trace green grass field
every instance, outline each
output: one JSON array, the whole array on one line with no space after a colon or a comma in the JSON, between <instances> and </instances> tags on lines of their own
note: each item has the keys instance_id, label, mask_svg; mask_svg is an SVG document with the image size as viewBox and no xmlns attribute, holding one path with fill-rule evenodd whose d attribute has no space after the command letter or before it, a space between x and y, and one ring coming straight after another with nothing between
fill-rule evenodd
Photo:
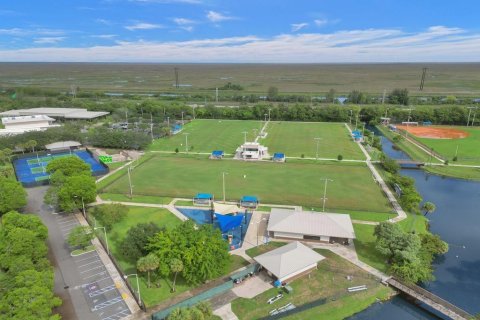
<instances>
[{"instance_id":1,"label":"green grass field","mask_svg":"<svg viewBox=\"0 0 480 320\"><path fill-rule=\"evenodd\" d=\"M458 139L437 139L421 138L411 135L416 139L434 150L452 163L480 165L480 128L440 126L434 126L441 128L451 128L463 130L469 133L469 137ZM455 155L457 148L458 145L458 151L457 155L458 159L456 163L451 161Z\"/></svg>"},{"instance_id":2,"label":"green grass field","mask_svg":"<svg viewBox=\"0 0 480 320\"><path fill-rule=\"evenodd\" d=\"M211 153L214 150L222 150L226 153L233 154L238 146L242 144L244 140L244 134L241 132L247 132L247 140L253 140L255 136L253 128L259 132L264 122L256 121L228 120L195 120L185 125L182 132L173 136L156 140L150 148L150 150L159 151L167 151L174 152L177 147L181 153L186 151L186 139L184 133L188 133L188 145L191 152Z\"/></svg>"},{"instance_id":3,"label":"green grass field","mask_svg":"<svg viewBox=\"0 0 480 320\"><path fill-rule=\"evenodd\" d=\"M301 157L302 153L306 157L316 157L316 153L317 141L313 138L320 138L318 145L318 156L321 158L332 158L336 159L338 155L342 155L344 159L353 159L364 160L365 157L358 146L353 142L347 129L343 123L313 123L291 122L270 122L267 128L268 136L264 139L258 140L267 146L270 154L277 152L285 153L287 157Z\"/></svg>"},{"instance_id":4,"label":"green grass field","mask_svg":"<svg viewBox=\"0 0 480 320\"><path fill-rule=\"evenodd\" d=\"M334 163L322 165L298 162L292 163L278 164L269 162L247 162L232 160L223 160L219 161L169 155L156 155L136 168L131 175L134 194L139 195L191 198L195 194L199 192L206 192L213 193L217 199L222 199L222 172L227 172L226 179L226 199L231 200L239 200L242 195L257 195L263 203L295 205L304 205L308 207L321 207L324 184L321 178L329 178L335 180L329 183L326 208L364 211L379 212L390 212L391 209L387 200L383 195L379 187L374 183L369 170L364 164L338 164ZM103 192L117 194L129 194L128 177L124 175L103 188Z\"/></svg>"}]
</instances>

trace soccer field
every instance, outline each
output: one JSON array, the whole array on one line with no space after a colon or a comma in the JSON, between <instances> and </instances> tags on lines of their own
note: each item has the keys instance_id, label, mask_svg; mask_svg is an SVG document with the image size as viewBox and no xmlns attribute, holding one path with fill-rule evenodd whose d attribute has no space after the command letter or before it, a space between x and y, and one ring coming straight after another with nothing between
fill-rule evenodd
<instances>
[{"instance_id":1,"label":"soccer field","mask_svg":"<svg viewBox=\"0 0 480 320\"><path fill-rule=\"evenodd\" d=\"M258 140L267 146L270 154L277 152L284 153L288 157L301 157L302 153L306 157L316 158L317 142L314 138L320 138L318 145L318 157L323 158L332 158L336 159L338 155L342 155L344 159L349 159L364 160L365 157L358 146L353 142L348 130L343 123L277 122L270 122L267 127L268 134L266 138Z\"/></svg>"},{"instance_id":2,"label":"soccer field","mask_svg":"<svg viewBox=\"0 0 480 320\"><path fill-rule=\"evenodd\" d=\"M441 155L452 163L479 165L480 163L480 128L440 126L435 126L439 128L453 128L462 130L468 132L469 136L465 138L453 139L435 139L415 137L415 139L421 142L429 147L434 149L435 152ZM457 148L458 145L458 162L452 162L452 160L455 155Z\"/></svg>"},{"instance_id":3,"label":"soccer field","mask_svg":"<svg viewBox=\"0 0 480 320\"><path fill-rule=\"evenodd\" d=\"M387 212L392 211L387 200L373 180L370 172L364 164L324 164L304 163L300 161L282 164L267 162L247 162L232 160L212 160L160 155L156 155L136 168L131 175L134 195L143 195L192 198L196 193L201 192L213 193L217 199L222 199L222 172L228 172L225 176L226 184L226 198L233 201L238 200L244 195L257 195L263 203L298 205L309 207L321 207L324 188L324 182L320 179L327 178L334 180L328 183L327 202L327 209L341 209L380 212ZM129 189L127 175L123 176L101 190L106 193L127 194Z\"/></svg>"},{"instance_id":4,"label":"soccer field","mask_svg":"<svg viewBox=\"0 0 480 320\"><path fill-rule=\"evenodd\" d=\"M185 145L186 139L184 133L188 133L188 145L191 152L201 152L209 153L215 150L222 150L226 153L233 154L237 148L244 142L244 132L247 132L247 140L251 141L255 138L254 129L260 130L264 122L256 121L228 120L194 120L184 126L184 129L179 133L173 136L156 140L152 145L150 150L165 151L169 151L174 152L177 147L182 152L187 150Z\"/></svg>"}]
</instances>

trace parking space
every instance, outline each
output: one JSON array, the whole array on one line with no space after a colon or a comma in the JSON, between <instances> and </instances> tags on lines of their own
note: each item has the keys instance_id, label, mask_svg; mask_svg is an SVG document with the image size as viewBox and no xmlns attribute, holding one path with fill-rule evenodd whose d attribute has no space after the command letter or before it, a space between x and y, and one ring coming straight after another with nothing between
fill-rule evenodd
<instances>
[{"instance_id":1,"label":"parking space","mask_svg":"<svg viewBox=\"0 0 480 320\"><path fill-rule=\"evenodd\" d=\"M129 315L130 311L122 296L117 288L120 284L115 283L110 276L101 259L96 251L92 251L75 257L70 257L73 262L74 270L70 270L72 282L70 282L70 290L81 291L86 302L82 304L90 310L83 310L83 314L89 313L89 319L110 320L114 320L121 319ZM78 220L72 215L59 215L56 216L56 221L58 225L58 229L66 243L68 235L72 229L79 225Z\"/></svg>"}]
</instances>

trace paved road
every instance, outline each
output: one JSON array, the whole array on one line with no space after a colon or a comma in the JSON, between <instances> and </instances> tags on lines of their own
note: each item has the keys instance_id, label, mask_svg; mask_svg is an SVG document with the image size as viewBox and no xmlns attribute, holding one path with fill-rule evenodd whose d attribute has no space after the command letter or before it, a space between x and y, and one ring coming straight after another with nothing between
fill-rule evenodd
<instances>
[{"instance_id":1,"label":"paved road","mask_svg":"<svg viewBox=\"0 0 480 320\"><path fill-rule=\"evenodd\" d=\"M119 292L117 286L111 278L96 251L75 257L70 256L71 249L66 242L69 231L80 224L74 215L55 214L49 207L43 204L43 197L48 187L27 188L28 196L28 204L25 212L37 213L48 228L49 232L48 243L53 264L56 268L55 273L55 291L64 301L65 307L59 309L63 319L98 320L110 320L121 319L131 313Z\"/></svg>"}]
</instances>

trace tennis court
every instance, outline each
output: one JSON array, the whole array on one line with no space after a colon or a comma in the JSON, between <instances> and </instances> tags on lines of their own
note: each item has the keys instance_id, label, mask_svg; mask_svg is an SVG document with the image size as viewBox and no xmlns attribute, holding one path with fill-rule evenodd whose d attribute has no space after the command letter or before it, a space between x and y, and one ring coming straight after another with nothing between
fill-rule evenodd
<instances>
[{"instance_id":1,"label":"tennis court","mask_svg":"<svg viewBox=\"0 0 480 320\"><path fill-rule=\"evenodd\" d=\"M77 156L90 166L93 175L101 175L108 172L107 168L95 159L94 159L90 153L84 150L75 150L77 151L55 154L49 154L40 156L38 155L21 158L14 160L13 163L17 177L17 178L24 186L33 185L49 179L49 175L46 171L46 168L49 162L55 159L73 156Z\"/></svg>"}]
</instances>

